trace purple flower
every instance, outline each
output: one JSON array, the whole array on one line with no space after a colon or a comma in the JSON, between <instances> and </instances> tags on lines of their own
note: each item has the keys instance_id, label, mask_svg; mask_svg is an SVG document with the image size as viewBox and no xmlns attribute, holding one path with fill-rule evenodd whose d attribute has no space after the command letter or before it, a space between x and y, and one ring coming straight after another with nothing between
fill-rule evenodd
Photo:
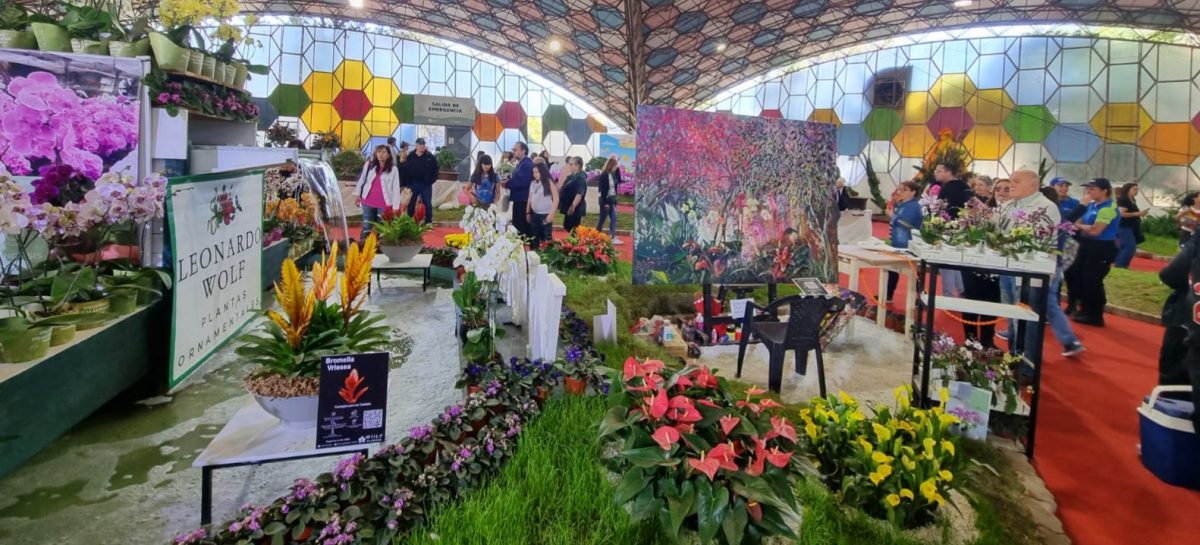
<instances>
[{"instance_id":1,"label":"purple flower","mask_svg":"<svg viewBox=\"0 0 1200 545\"><path fill-rule=\"evenodd\" d=\"M358 464L365 460L365 456L360 453L339 461L336 468L333 473L334 482L345 482L355 475Z\"/></svg>"},{"instance_id":2,"label":"purple flower","mask_svg":"<svg viewBox=\"0 0 1200 545\"><path fill-rule=\"evenodd\" d=\"M468 448L467 447L463 447L460 451L459 455L463 458L468 459L472 456L473 452Z\"/></svg>"},{"instance_id":3,"label":"purple flower","mask_svg":"<svg viewBox=\"0 0 1200 545\"><path fill-rule=\"evenodd\" d=\"M456 472L460 470L461 466L460 462L456 460L451 465L451 469Z\"/></svg>"},{"instance_id":4,"label":"purple flower","mask_svg":"<svg viewBox=\"0 0 1200 545\"><path fill-rule=\"evenodd\" d=\"M160 104L164 104L168 103L171 97L167 92L161 92L157 97L157 102Z\"/></svg>"},{"instance_id":5,"label":"purple flower","mask_svg":"<svg viewBox=\"0 0 1200 545\"><path fill-rule=\"evenodd\" d=\"M409 433L411 438L417 441L422 442L429 440L432 436L433 430L432 426L426 425L420 425L412 428Z\"/></svg>"}]
</instances>

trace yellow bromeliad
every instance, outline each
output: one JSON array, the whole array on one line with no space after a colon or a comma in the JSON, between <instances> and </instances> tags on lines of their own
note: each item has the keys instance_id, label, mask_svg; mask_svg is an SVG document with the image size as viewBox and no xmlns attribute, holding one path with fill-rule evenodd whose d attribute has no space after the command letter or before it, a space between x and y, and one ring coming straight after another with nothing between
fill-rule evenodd
<instances>
[{"instance_id":1,"label":"yellow bromeliad","mask_svg":"<svg viewBox=\"0 0 1200 545\"><path fill-rule=\"evenodd\" d=\"M312 272L314 296L318 300L324 301L330 296L337 285L338 270L337 267L338 245L333 244L331 253L327 257L326 261L319 261L313 264Z\"/></svg>"},{"instance_id":2,"label":"yellow bromeliad","mask_svg":"<svg viewBox=\"0 0 1200 545\"><path fill-rule=\"evenodd\" d=\"M276 283L274 288L277 301L287 317L273 310L267 311L268 318L284 330L289 345L293 348L298 347L311 321L315 304L315 294L305 289L305 284L293 259L288 259L283 262L282 273L282 281Z\"/></svg>"},{"instance_id":3,"label":"yellow bromeliad","mask_svg":"<svg viewBox=\"0 0 1200 545\"><path fill-rule=\"evenodd\" d=\"M350 244L346 259L344 272L341 284L341 302L344 319L348 322L353 315L358 311L365 299L362 297L365 292L370 280L370 274L376 250L377 243L376 234L372 233L361 245Z\"/></svg>"}]
</instances>

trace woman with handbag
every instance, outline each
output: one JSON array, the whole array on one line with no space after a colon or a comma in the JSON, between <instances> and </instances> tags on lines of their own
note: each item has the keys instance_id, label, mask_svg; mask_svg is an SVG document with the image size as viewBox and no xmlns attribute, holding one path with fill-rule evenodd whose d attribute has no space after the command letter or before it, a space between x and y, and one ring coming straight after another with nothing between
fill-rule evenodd
<instances>
[{"instance_id":1,"label":"woman with handbag","mask_svg":"<svg viewBox=\"0 0 1200 545\"><path fill-rule=\"evenodd\" d=\"M362 237L364 240L373 227L372 223L379 221L384 209L398 209L401 205L400 171L390 147L385 144L376 147L371 159L365 164L355 187L355 203L362 208Z\"/></svg>"},{"instance_id":2,"label":"woman with handbag","mask_svg":"<svg viewBox=\"0 0 1200 545\"><path fill-rule=\"evenodd\" d=\"M609 233L614 245L620 245L624 242L616 237L617 205L617 197L616 190L621 182L620 171L615 157L610 157L606 162L598 179L600 209L599 214L599 220L596 229L602 232L606 216L609 220Z\"/></svg>"}]
</instances>

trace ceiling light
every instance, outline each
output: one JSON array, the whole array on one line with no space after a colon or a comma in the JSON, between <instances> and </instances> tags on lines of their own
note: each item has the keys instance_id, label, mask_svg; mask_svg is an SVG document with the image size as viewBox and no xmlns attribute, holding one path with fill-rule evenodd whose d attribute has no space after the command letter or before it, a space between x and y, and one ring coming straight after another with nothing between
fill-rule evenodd
<instances>
[{"instance_id":1,"label":"ceiling light","mask_svg":"<svg viewBox=\"0 0 1200 545\"><path fill-rule=\"evenodd\" d=\"M364 4L364 0L349 0L349 3L352 8L360 9L363 8Z\"/></svg>"},{"instance_id":2,"label":"ceiling light","mask_svg":"<svg viewBox=\"0 0 1200 545\"><path fill-rule=\"evenodd\" d=\"M723 42L719 42L714 46L715 51L719 53L724 51L726 49L727 45L727 44Z\"/></svg>"},{"instance_id":3,"label":"ceiling light","mask_svg":"<svg viewBox=\"0 0 1200 545\"><path fill-rule=\"evenodd\" d=\"M972 6L974 0L956 0L953 2L954 7L963 8Z\"/></svg>"},{"instance_id":4,"label":"ceiling light","mask_svg":"<svg viewBox=\"0 0 1200 545\"><path fill-rule=\"evenodd\" d=\"M548 43L548 47L551 52L556 53L562 51L562 44L560 40L556 39L551 39Z\"/></svg>"}]
</instances>

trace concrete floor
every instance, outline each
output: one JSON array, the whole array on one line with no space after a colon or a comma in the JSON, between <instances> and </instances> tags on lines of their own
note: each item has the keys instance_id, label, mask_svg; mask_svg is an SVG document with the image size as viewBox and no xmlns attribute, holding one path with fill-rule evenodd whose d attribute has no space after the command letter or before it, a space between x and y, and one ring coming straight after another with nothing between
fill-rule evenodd
<instances>
[{"instance_id":1,"label":"concrete floor","mask_svg":"<svg viewBox=\"0 0 1200 545\"><path fill-rule=\"evenodd\" d=\"M240 384L248 369L227 346L206 365L209 372L169 398L155 398L140 404L109 404L20 468L0 481L0 542L6 545L63 544L165 544L180 532L199 526L200 472L190 464L239 408L253 401ZM367 308L385 311L395 332L386 437L393 441L405 436L412 426L425 423L462 395L453 386L461 367L454 330L454 309L450 290L444 285L422 293L419 278L385 277L383 289L375 289ZM214 521L224 520L245 503L266 503L281 495L296 478L313 477L334 467L337 458L329 458L217 470L214 474ZM511 331L510 346L525 343L519 331Z\"/></svg>"}]
</instances>

